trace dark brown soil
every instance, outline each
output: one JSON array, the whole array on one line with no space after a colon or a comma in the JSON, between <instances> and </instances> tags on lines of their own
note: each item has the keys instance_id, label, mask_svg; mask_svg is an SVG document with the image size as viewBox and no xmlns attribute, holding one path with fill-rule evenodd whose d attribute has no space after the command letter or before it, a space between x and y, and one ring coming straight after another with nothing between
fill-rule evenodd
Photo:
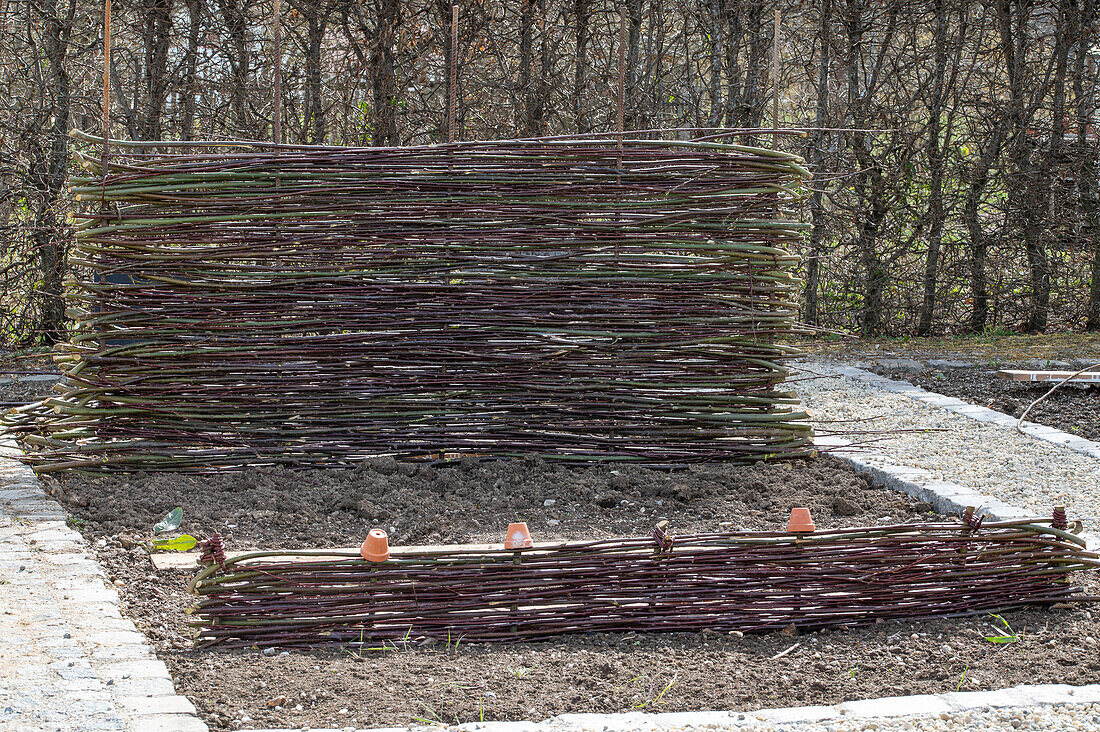
<instances>
[{"instance_id":1,"label":"dark brown soil","mask_svg":"<svg viewBox=\"0 0 1100 732\"><path fill-rule=\"evenodd\" d=\"M571 468L536 459L488 462L468 461L457 466L437 468L385 459L370 460L354 471L292 471L276 469L217 475L145 474L43 478L47 490L66 502L92 535L145 534L176 505L184 508L183 530L200 537L221 531L230 549L359 546L370 527L386 528L394 544L425 544L499 541L509 521L527 521L536 540L604 538L650 532L657 521L668 518L675 532L713 531L726 526L757 530L781 530L793 505L810 507L820 527L908 517L917 505L903 495L869 488L869 478L828 457L815 460L749 465L705 465L677 471L663 471L634 466ZM834 504L838 504L845 515L834 514Z\"/></svg>"},{"instance_id":2,"label":"dark brown soil","mask_svg":"<svg viewBox=\"0 0 1100 732\"><path fill-rule=\"evenodd\" d=\"M1043 396L1054 384L1048 383L1018 382L997 376L996 370L981 368L946 368L941 370L928 369L919 373L891 370L875 369L881 374L897 380L906 381L930 391L954 397L1017 417L1035 400ZM1027 420L1045 425L1091 440L1100 440L1100 387L1075 384L1071 382L1064 385L1029 411Z\"/></svg>"},{"instance_id":3,"label":"dark brown soil","mask_svg":"<svg viewBox=\"0 0 1100 732\"><path fill-rule=\"evenodd\" d=\"M396 543L498 541L508 520L527 519L537 540L647 534L658 519L669 518L675 531L714 530L726 524L752 529L781 528L792 505L810 505L819 527L931 518L928 505L877 487L832 457L812 461L746 466L705 466L672 473L632 467L575 469L531 461L500 462L431 470L379 460L357 471L302 472L260 471L211 477L164 475L47 479L50 489L65 496L76 521L95 542L99 560L119 586L125 611L151 639L176 681L212 728L381 726L431 721L456 722L542 718L569 712L673 711L756 708L821 703L884 695L996 688L1021 682L1100 682L1097 616L1080 607L1018 612L1004 616L1022 640L1005 646L987 642L992 618L896 623L806 635L734 636L711 634L603 634L508 647L469 643L412 645L361 654L335 649L264 654L258 651L192 651L184 609L193 599L184 591L189 572L155 572L142 548L131 543L176 504L185 510L183 530L202 536L218 528L229 536L229 548L356 545L370 525L393 526ZM1085 577L1087 592L1100 593L1096 577Z\"/></svg>"}]
</instances>

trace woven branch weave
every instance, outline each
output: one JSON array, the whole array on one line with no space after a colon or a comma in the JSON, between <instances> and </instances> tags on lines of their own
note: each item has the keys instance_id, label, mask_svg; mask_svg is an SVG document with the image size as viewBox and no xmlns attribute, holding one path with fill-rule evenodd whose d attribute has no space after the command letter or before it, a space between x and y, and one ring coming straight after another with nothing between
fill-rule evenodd
<instances>
[{"instance_id":1,"label":"woven branch weave","mask_svg":"<svg viewBox=\"0 0 1100 732\"><path fill-rule=\"evenodd\" d=\"M653 538L619 539L522 550L444 550L397 556L378 564L364 561L353 551L300 551L249 553L201 571L191 585L200 600L193 609L198 645L271 646L357 645L422 638L503 642L518 642L593 631L768 632L794 625L801 630L872 623L882 619L971 615L1068 600L1081 590L1067 581L1072 571L1100 566L1095 553L1087 552L1078 537L1034 522L985 523L977 531L960 524L916 524L824 531L799 537L790 534L732 533L675 537L670 550L662 550Z\"/></svg>"},{"instance_id":2,"label":"woven branch weave","mask_svg":"<svg viewBox=\"0 0 1100 732\"><path fill-rule=\"evenodd\" d=\"M625 460L659 464L803 455L811 451L811 430L793 395L780 390L790 350L776 343L794 327L796 286L789 249L803 227L788 209L806 172L792 154L716 142L587 139L551 139L401 148L197 148L185 154L125 152L112 158L104 181L97 155L79 156L91 174L73 181L76 195L108 206L84 216L73 261L90 274L71 288L77 332L65 349L65 395L7 416L38 468L194 470L261 464L330 465L386 454L417 460L464 454L511 456L532 453L568 460Z\"/></svg>"}]
</instances>

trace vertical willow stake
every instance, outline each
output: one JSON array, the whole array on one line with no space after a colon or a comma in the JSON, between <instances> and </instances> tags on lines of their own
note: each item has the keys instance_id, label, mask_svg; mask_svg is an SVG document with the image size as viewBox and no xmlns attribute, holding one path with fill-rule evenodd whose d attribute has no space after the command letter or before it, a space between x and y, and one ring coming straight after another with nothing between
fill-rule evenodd
<instances>
[{"instance_id":1,"label":"vertical willow stake","mask_svg":"<svg viewBox=\"0 0 1100 732\"><path fill-rule=\"evenodd\" d=\"M618 75L616 91L617 108L616 127L619 156L618 168L622 167L622 158L624 126L625 85L626 57L625 49L627 41L628 25L627 12L624 5L620 10L620 35L618 53Z\"/></svg>"},{"instance_id":2,"label":"vertical willow stake","mask_svg":"<svg viewBox=\"0 0 1100 732\"><path fill-rule=\"evenodd\" d=\"M450 42L450 59L448 101L448 126L447 139L450 144L457 140L456 130L457 108L457 76L458 54L458 24L459 10L457 2L453 2L452 7Z\"/></svg>"},{"instance_id":3,"label":"vertical willow stake","mask_svg":"<svg viewBox=\"0 0 1100 732\"><path fill-rule=\"evenodd\" d=\"M273 110L272 141L277 145L281 145L283 141L281 111L282 79L281 66L283 37L281 23L281 0L274 0L273 17L274 64L273 69Z\"/></svg>"},{"instance_id":4,"label":"vertical willow stake","mask_svg":"<svg viewBox=\"0 0 1100 732\"><path fill-rule=\"evenodd\" d=\"M109 101L110 87L111 52L111 13L112 7L111 0L104 0L104 18L103 39L104 51L102 117L103 146L102 153L102 173L101 206L105 211L106 205L106 183L109 142L110 137L109 122L109 113L110 105Z\"/></svg>"},{"instance_id":5,"label":"vertical willow stake","mask_svg":"<svg viewBox=\"0 0 1100 732\"><path fill-rule=\"evenodd\" d=\"M772 56L773 108L772 123L773 131L773 148L778 148L779 142L779 84L780 62L780 50L779 41L781 25L781 10L776 6L774 17L774 26Z\"/></svg>"}]
</instances>

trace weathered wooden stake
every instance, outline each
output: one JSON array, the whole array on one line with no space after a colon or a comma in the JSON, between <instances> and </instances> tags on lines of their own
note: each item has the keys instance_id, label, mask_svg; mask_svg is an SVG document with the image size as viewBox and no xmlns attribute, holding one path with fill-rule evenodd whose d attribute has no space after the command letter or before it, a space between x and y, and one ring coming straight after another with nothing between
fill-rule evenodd
<instances>
[{"instance_id":1,"label":"weathered wooden stake","mask_svg":"<svg viewBox=\"0 0 1100 732\"><path fill-rule=\"evenodd\" d=\"M457 3L452 3L452 12L450 46L450 57L448 103L448 131L447 136L448 142L454 142L457 138L456 130L457 108L458 101L457 92L458 39L458 25L459 9Z\"/></svg>"},{"instance_id":2,"label":"weathered wooden stake","mask_svg":"<svg viewBox=\"0 0 1100 732\"><path fill-rule=\"evenodd\" d=\"M618 74L616 94L617 102L617 113L616 130L618 134L618 146L621 151L624 129L625 84L626 66L626 49L628 30L628 20L626 7L624 6L619 9L621 22L618 55Z\"/></svg>"},{"instance_id":3,"label":"weathered wooden stake","mask_svg":"<svg viewBox=\"0 0 1100 732\"><path fill-rule=\"evenodd\" d=\"M110 129L109 126L111 59L111 15L112 5L111 0L104 0L104 20L103 39L104 51L102 117L103 138L102 163L104 184L106 179Z\"/></svg>"},{"instance_id":4,"label":"weathered wooden stake","mask_svg":"<svg viewBox=\"0 0 1100 732\"><path fill-rule=\"evenodd\" d=\"M781 10L776 6L774 17L774 27L772 57L773 107L772 124L773 130L779 130L779 84L780 62L780 47L779 43L781 24ZM773 148L778 148L779 133L773 132Z\"/></svg>"},{"instance_id":5,"label":"weathered wooden stake","mask_svg":"<svg viewBox=\"0 0 1100 732\"><path fill-rule=\"evenodd\" d=\"M282 121L281 117L282 87L282 76L281 69L283 37L281 22L281 0L274 0L273 15L274 66L273 71L273 108L272 141L279 146L283 143Z\"/></svg>"}]
</instances>

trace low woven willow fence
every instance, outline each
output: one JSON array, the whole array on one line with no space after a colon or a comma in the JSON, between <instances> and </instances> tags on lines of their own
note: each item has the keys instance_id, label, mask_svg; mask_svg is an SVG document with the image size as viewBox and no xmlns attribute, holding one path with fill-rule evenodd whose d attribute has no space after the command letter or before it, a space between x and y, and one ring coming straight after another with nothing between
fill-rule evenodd
<instances>
[{"instance_id":1,"label":"low woven willow fence","mask_svg":"<svg viewBox=\"0 0 1100 732\"><path fill-rule=\"evenodd\" d=\"M72 179L74 193L89 204L72 258L84 277L71 286L76 333L62 349L64 394L6 417L38 470L196 470L262 464L333 465L378 455L427 460L466 454L500 456L531 454L570 460L626 460L661 464L800 455L810 452L811 429L794 396L779 389L790 350L775 342L791 331L796 316L792 245L802 228L790 208L807 173L792 154L719 142L587 137L390 148L191 147L184 153L159 152L155 142L112 155L105 172L96 153L79 156L89 175Z\"/></svg>"},{"instance_id":2,"label":"low woven willow fence","mask_svg":"<svg viewBox=\"0 0 1100 732\"><path fill-rule=\"evenodd\" d=\"M967 524L918 524L822 531L813 534L731 533L608 540L517 550L471 547L409 549L380 564L364 561L355 550L260 552L227 558L222 554L190 584L200 600L192 610L198 645L302 647L329 644L372 644L421 638L502 642L519 642L594 631L766 632L794 626L800 630L859 625L885 619L964 616L1073 599L1087 600L1068 579L1071 572L1100 565L1077 536L1038 522Z\"/></svg>"}]
</instances>

